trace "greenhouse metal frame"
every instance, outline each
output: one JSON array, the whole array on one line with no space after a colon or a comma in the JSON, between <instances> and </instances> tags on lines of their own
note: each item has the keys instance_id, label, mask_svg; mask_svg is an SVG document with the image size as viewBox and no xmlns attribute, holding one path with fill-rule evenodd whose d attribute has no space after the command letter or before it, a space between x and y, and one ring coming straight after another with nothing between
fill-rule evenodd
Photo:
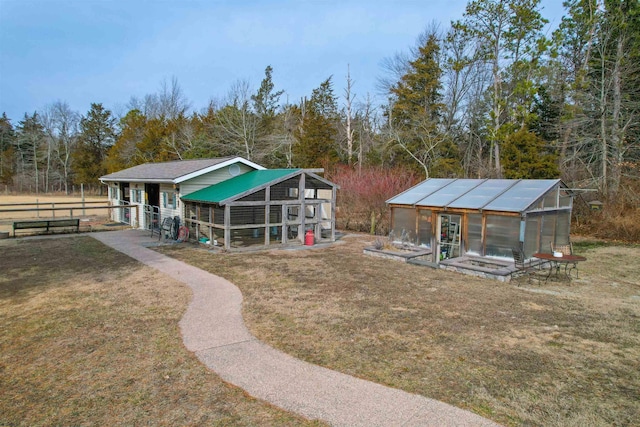
<instances>
[{"instance_id":1,"label":"greenhouse metal frame","mask_svg":"<svg viewBox=\"0 0 640 427\"><path fill-rule=\"evenodd\" d=\"M569 243L573 194L560 180L446 179L435 178L426 180L387 201L391 211L391 239L400 241L431 250L432 263L440 263L446 260L470 255L498 259L512 258L512 248L520 248L528 259L536 252L550 252L551 244L564 244Z\"/></svg>"}]
</instances>

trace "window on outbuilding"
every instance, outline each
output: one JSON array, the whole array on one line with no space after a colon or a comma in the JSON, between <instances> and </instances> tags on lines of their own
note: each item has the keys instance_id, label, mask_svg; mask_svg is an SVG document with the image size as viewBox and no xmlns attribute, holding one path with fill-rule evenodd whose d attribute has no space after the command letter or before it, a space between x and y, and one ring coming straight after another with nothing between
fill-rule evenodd
<instances>
[{"instance_id":1,"label":"window on outbuilding","mask_svg":"<svg viewBox=\"0 0 640 427\"><path fill-rule=\"evenodd\" d=\"M177 206L175 193L173 192L163 192L163 207L166 208L172 209L176 209Z\"/></svg>"}]
</instances>

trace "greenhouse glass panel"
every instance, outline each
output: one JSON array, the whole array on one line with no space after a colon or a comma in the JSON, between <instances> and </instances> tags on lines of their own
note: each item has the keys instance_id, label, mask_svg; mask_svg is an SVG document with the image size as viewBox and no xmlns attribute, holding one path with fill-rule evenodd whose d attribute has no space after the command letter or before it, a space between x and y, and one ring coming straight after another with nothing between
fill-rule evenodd
<instances>
[{"instance_id":1,"label":"greenhouse glass panel","mask_svg":"<svg viewBox=\"0 0 640 427\"><path fill-rule=\"evenodd\" d=\"M526 220L525 231L525 244L524 249L525 255L528 259L535 253L540 251L539 241L540 231L542 216L538 215L528 215Z\"/></svg>"},{"instance_id":2,"label":"greenhouse glass panel","mask_svg":"<svg viewBox=\"0 0 640 427\"><path fill-rule=\"evenodd\" d=\"M418 237L417 244L424 247L431 248L431 243L433 235L432 232L432 210L420 210L418 218Z\"/></svg>"},{"instance_id":3,"label":"greenhouse glass panel","mask_svg":"<svg viewBox=\"0 0 640 427\"><path fill-rule=\"evenodd\" d=\"M560 191L559 202L559 207L571 207L572 203L572 196L566 191L562 190Z\"/></svg>"},{"instance_id":4,"label":"greenhouse glass panel","mask_svg":"<svg viewBox=\"0 0 640 427\"><path fill-rule=\"evenodd\" d=\"M449 204L463 195L471 191L485 180L479 179L466 179L462 180L457 180L442 188L418 202L417 205L422 206L428 206L441 207L448 206Z\"/></svg>"},{"instance_id":5,"label":"greenhouse glass panel","mask_svg":"<svg viewBox=\"0 0 640 427\"><path fill-rule=\"evenodd\" d=\"M466 244L467 246L467 252L473 254L478 255L482 255L482 214L468 214L467 217L467 223L468 235Z\"/></svg>"},{"instance_id":6,"label":"greenhouse glass panel","mask_svg":"<svg viewBox=\"0 0 640 427\"><path fill-rule=\"evenodd\" d=\"M402 204L413 205L415 204L427 196L455 180L452 179L428 179L391 199L386 202L390 204Z\"/></svg>"},{"instance_id":7,"label":"greenhouse glass panel","mask_svg":"<svg viewBox=\"0 0 640 427\"><path fill-rule=\"evenodd\" d=\"M544 206L542 206L546 209L553 209L557 208L557 191L554 190L546 195L544 198Z\"/></svg>"},{"instance_id":8,"label":"greenhouse glass panel","mask_svg":"<svg viewBox=\"0 0 640 427\"><path fill-rule=\"evenodd\" d=\"M511 212L521 212L525 210L541 197L555 185L557 184L558 180L523 180L517 182L494 200L483 208L487 210Z\"/></svg>"},{"instance_id":9,"label":"greenhouse glass panel","mask_svg":"<svg viewBox=\"0 0 640 427\"><path fill-rule=\"evenodd\" d=\"M568 244L570 240L570 235L569 237L570 229L570 216L569 212L559 212L557 216L557 222L555 230L555 245L561 245Z\"/></svg>"},{"instance_id":10,"label":"greenhouse glass panel","mask_svg":"<svg viewBox=\"0 0 640 427\"><path fill-rule=\"evenodd\" d=\"M542 233L540 243L540 251L544 253L551 253L551 243L554 241L557 218L557 214L547 214L542 217Z\"/></svg>"},{"instance_id":11,"label":"greenhouse glass panel","mask_svg":"<svg viewBox=\"0 0 640 427\"><path fill-rule=\"evenodd\" d=\"M463 195L448 205L453 208L461 208L478 209L484 206L514 183L514 180L486 180L471 191Z\"/></svg>"},{"instance_id":12,"label":"greenhouse glass panel","mask_svg":"<svg viewBox=\"0 0 640 427\"><path fill-rule=\"evenodd\" d=\"M512 248L518 246L519 242L520 217L513 217L492 215L488 215L486 219L486 231L485 235L486 243L486 255L488 256L513 258Z\"/></svg>"},{"instance_id":13,"label":"greenhouse glass panel","mask_svg":"<svg viewBox=\"0 0 640 427\"><path fill-rule=\"evenodd\" d=\"M393 227L392 232L394 237L394 241L405 241L406 238L410 242L416 242L416 210L412 208L393 208L392 212L393 222Z\"/></svg>"}]
</instances>

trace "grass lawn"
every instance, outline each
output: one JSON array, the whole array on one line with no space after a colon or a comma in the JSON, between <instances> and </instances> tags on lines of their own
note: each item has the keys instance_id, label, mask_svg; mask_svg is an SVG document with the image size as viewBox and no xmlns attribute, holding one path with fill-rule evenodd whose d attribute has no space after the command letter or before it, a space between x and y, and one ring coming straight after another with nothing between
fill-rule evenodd
<instances>
[{"instance_id":1,"label":"grass lawn","mask_svg":"<svg viewBox=\"0 0 640 427\"><path fill-rule=\"evenodd\" d=\"M98 425L102 426L163 425L170 426L203 425L212 426L245 425L318 425L249 397L242 390L228 385L204 367L182 344L178 323L190 299L190 289L148 268L88 237L70 237L49 239L0 240L0 391L0 426Z\"/></svg>"},{"instance_id":2,"label":"grass lawn","mask_svg":"<svg viewBox=\"0 0 640 427\"><path fill-rule=\"evenodd\" d=\"M640 426L640 247L574 244L575 251L589 259L580 265L580 280L542 284L508 284L362 255L362 249L374 239L364 235L350 235L328 249L225 254L216 254L188 245L165 247L160 251L227 278L240 287L244 296L244 317L251 331L262 340L296 357L342 372L440 400L462 407L507 425L546 426Z\"/></svg>"}]
</instances>

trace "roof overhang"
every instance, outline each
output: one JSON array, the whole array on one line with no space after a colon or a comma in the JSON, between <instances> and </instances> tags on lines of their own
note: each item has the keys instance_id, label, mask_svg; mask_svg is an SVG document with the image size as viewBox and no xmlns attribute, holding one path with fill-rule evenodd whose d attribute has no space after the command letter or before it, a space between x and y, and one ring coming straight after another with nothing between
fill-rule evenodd
<instances>
[{"instance_id":1,"label":"roof overhang","mask_svg":"<svg viewBox=\"0 0 640 427\"><path fill-rule=\"evenodd\" d=\"M184 175L173 180L172 182L177 184L210 172L238 163L242 163L256 170L265 170L266 168L255 163L245 159L241 157L236 157L215 165L213 165L207 168Z\"/></svg>"},{"instance_id":2,"label":"roof overhang","mask_svg":"<svg viewBox=\"0 0 640 427\"><path fill-rule=\"evenodd\" d=\"M238 156L217 164L171 179L138 178L107 178L101 177L100 182L104 184L111 182L151 183L162 184L179 184L207 173L221 169L230 166L234 164L241 163L255 170L265 170L266 168L262 166Z\"/></svg>"}]
</instances>

